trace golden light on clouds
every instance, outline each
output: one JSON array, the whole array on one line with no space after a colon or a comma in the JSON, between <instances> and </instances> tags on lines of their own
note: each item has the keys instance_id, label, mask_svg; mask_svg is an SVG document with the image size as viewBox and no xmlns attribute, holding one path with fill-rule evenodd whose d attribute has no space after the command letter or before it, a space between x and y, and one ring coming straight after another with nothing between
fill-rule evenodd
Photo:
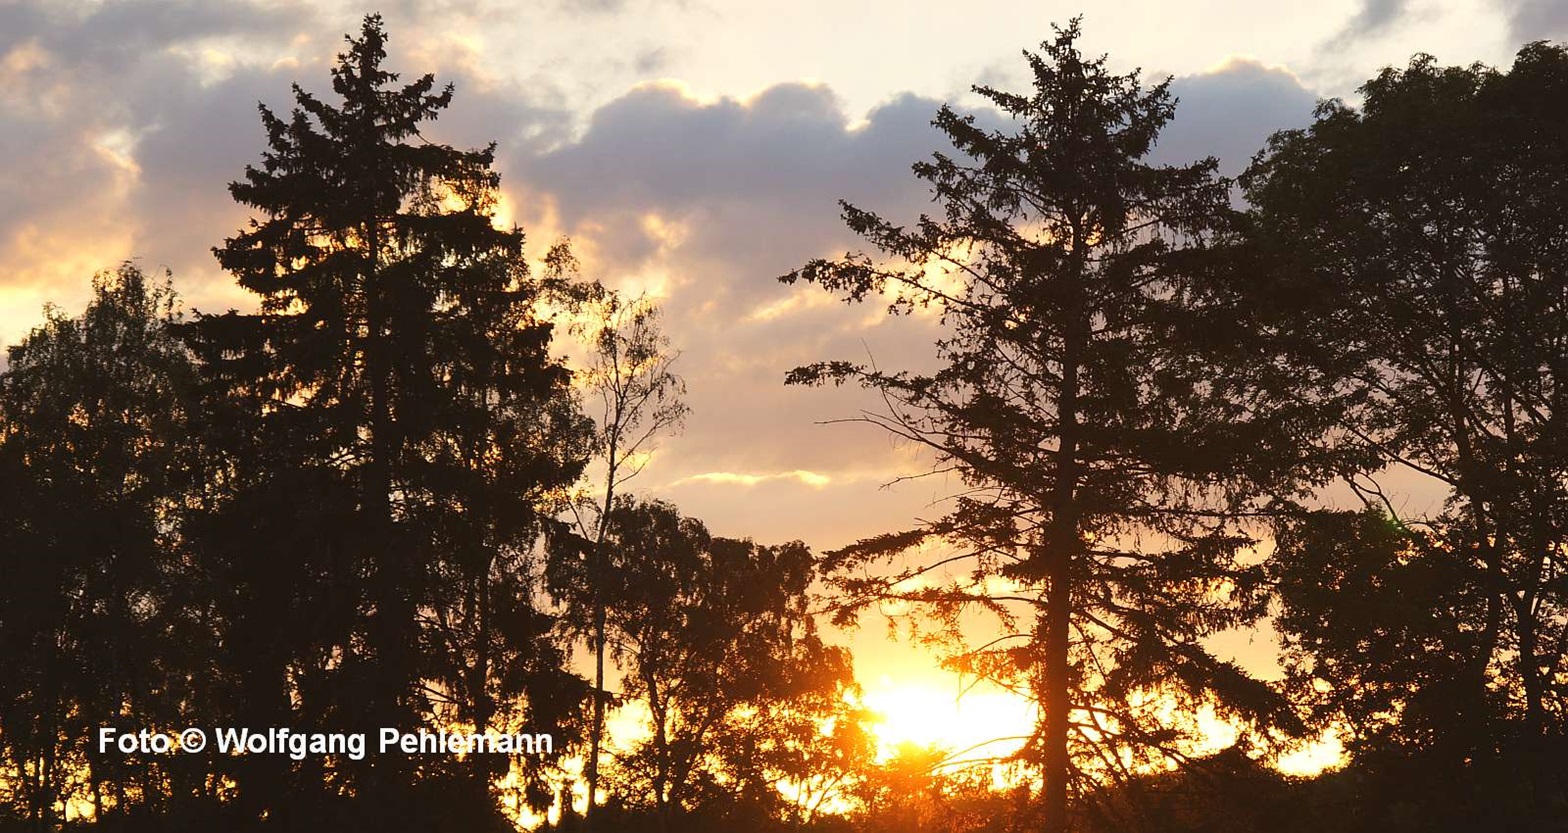
<instances>
[{"instance_id":1,"label":"golden light on clouds","mask_svg":"<svg viewBox=\"0 0 1568 833\"><path fill-rule=\"evenodd\" d=\"M101 156L115 167L121 175L135 179L140 177L141 169L135 158L135 137L126 129L112 129L99 134L92 146ZM128 189L132 182L121 182L122 188Z\"/></svg>"},{"instance_id":2,"label":"golden light on clouds","mask_svg":"<svg viewBox=\"0 0 1568 833\"><path fill-rule=\"evenodd\" d=\"M494 202L491 206L492 224L495 228L508 231L519 225L518 217L515 203L511 196L504 191L497 191Z\"/></svg>"},{"instance_id":3,"label":"golden light on clouds","mask_svg":"<svg viewBox=\"0 0 1568 833\"><path fill-rule=\"evenodd\" d=\"M601 281L630 297L645 295L656 302L668 298L679 281L679 248L690 232L687 223L650 213L636 219L638 230L656 243L654 251L634 264L619 263L614 253L602 241L615 239L615 231L606 221L584 220L570 227L563 221L553 198L547 194L524 192L519 195L507 195L503 192L504 208L498 207L497 217L518 218L518 206L526 206L529 216L522 218L537 253L542 254L554 240L567 239L586 279Z\"/></svg>"},{"instance_id":4,"label":"golden light on clouds","mask_svg":"<svg viewBox=\"0 0 1568 833\"><path fill-rule=\"evenodd\" d=\"M416 31L405 43L405 55L419 71L449 74L460 71L464 78L468 91L491 92L504 84L505 80L494 70L494 65L487 57L483 39L476 34L463 32L447 32L420 37Z\"/></svg>"},{"instance_id":5,"label":"golden light on clouds","mask_svg":"<svg viewBox=\"0 0 1568 833\"><path fill-rule=\"evenodd\" d=\"M662 77L639 82L631 86L630 91L649 90L656 90L673 92L681 99L695 106L706 106L714 104L720 101L722 97L716 94L700 92L685 80L672 77Z\"/></svg>"},{"instance_id":6,"label":"golden light on clouds","mask_svg":"<svg viewBox=\"0 0 1568 833\"><path fill-rule=\"evenodd\" d=\"M797 313L833 306L838 303L831 295L811 286L796 286L786 295L780 299L759 304L748 313L744 320L748 323L764 323L784 318Z\"/></svg>"},{"instance_id":7,"label":"golden light on clouds","mask_svg":"<svg viewBox=\"0 0 1568 833\"><path fill-rule=\"evenodd\" d=\"M814 488L822 488L832 483L833 479L828 475L806 470L795 470L791 471L763 474L752 474L721 471L703 473L684 477L670 484L671 487L699 483L742 486L749 487L765 483L779 481L795 481Z\"/></svg>"},{"instance_id":8,"label":"golden light on clouds","mask_svg":"<svg viewBox=\"0 0 1568 833\"><path fill-rule=\"evenodd\" d=\"M1304 86L1305 82L1288 65L1280 63L1265 62L1250 54L1231 54L1216 62L1209 65L1202 70L1203 74L1216 74L1229 72L1239 69L1254 68L1259 69L1272 73L1281 73L1293 82Z\"/></svg>"},{"instance_id":9,"label":"golden light on clouds","mask_svg":"<svg viewBox=\"0 0 1568 833\"><path fill-rule=\"evenodd\" d=\"M208 87L222 82L233 76L239 67L238 57L231 49L214 43L197 43L172 46L167 48L167 52L178 57L187 62L202 87Z\"/></svg>"},{"instance_id":10,"label":"golden light on clouds","mask_svg":"<svg viewBox=\"0 0 1568 833\"><path fill-rule=\"evenodd\" d=\"M10 240L0 240L0 254L14 265L0 289L0 339L7 345L17 343L30 329L43 323L42 310L46 304L54 304L71 314L76 314L90 294L90 276L123 259L132 246L131 229L114 227L97 236L84 230L28 223L22 226Z\"/></svg>"},{"instance_id":11,"label":"golden light on clouds","mask_svg":"<svg viewBox=\"0 0 1568 833\"><path fill-rule=\"evenodd\" d=\"M657 243L661 252L666 252L680 247L690 235L690 227L688 223L651 212L641 217L641 228L647 237Z\"/></svg>"},{"instance_id":12,"label":"golden light on clouds","mask_svg":"<svg viewBox=\"0 0 1568 833\"><path fill-rule=\"evenodd\" d=\"M836 220L838 197L902 224L935 209L907 166L948 145L927 127L940 100L969 111L971 81L1013 89L1026 82L1015 55L1071 13L997 0L910 16L889 0L870 0L854 15L831 3L761 3L755 4L552 4L480 13L413 1L389 13L393 64L409 82L427 70L458 88L449 119L429 139L469 148L494 138L503 186L492 209L495 226L526 228L530 259L569 236L584 278L660 302L694 417L688 433L627 459L628 470L659 466L632 487L638 497L670 500L718 534L767 542L803 539L815 553L944 514L968 487L918 442L820 423L852 420L875 397L865 390L783 389L788 368L823 359L850 359L891 371L930 372L942 311L890 285L852 308L819 286L780 287L773 279L816 255L833 258L861 242ZM89 29L70 31L66 14L37 15L39 35L20 30L0 54L0 142L13 157L0 210L0 341L13 345L42 320L46 303L77 315L90 295L89 277L132 256L151 276L168 264L188 310L254 309L257 300L220 271L208 252L251 213L230 200L224 184L257 162L266 138L253 110L258 96L286 115L290 79L318 95L331 95L325 70L360 11L345 6L328 12L261 1L249 12L151 21L110 46L112 16L94 19L100 3L76 4ZM1337 36L1356 4L1278 13L1246 4L1215 4L1173 17L1156 7L1090 11L1091 52L1151 67L1146 82L1174 72L1174 89L1207 132L1170 133L1158 152L1210 152L1244 166L1251 134L1308 124L1313 99L1347 95L1378 66L1403 64L1418 47L1447 63L1506 58L1511 18L1495 0L1462 0L1404 13L1397 28ZM962 761L1001 758L1018 750L1040 716L1035 701L942 669L939 642L914 631L888 642L874 621L917 611L923 591L941 587L996 598L1038 589L955 565L896 585L915 601L890 599L867 610L868 628L827 640L850 647L882 759L906 744L946 749ZM1268 621L1205 638L1204 646L1267 683L1281 679L1279 647ZM1195 754L1214 753L1242 740L1242 731L1209 709L1167 709L1157 693L1139 707L1151 721L1190 728ZM1332 729L1295 746L1270 746L1267 764L1289 775L1310 776L1345 763L1346 747ZM958 245L915 271L927 287L962 295L984 254ZM647 706L635 704L610 712L610 747L622 752L649 735ZM581 311L547 310L558 327L552 348L579 371L589 350L567 331L592 319ZM1003 631L991 616L965 613L952 643L982 646ZM911 564L943 558L947 544L929 541L905 555ZM1442 483L1403 490L1442 509ZM909 317L886 315L900 297L916 301ZM1241 560L1255 565L1273 548L1265 539ZM1235 588L1218 581L1206 588L1218 599ZM1002 603L1032 616L1028 601Z\"/></svg>"},{"instance_id":13,"label":"golden light on clouds","mask_svg":"<svg viewBox=\"0 0 1568 833\"><path fill-rule=\"evenodd\" d=\"M6 345L18 344L29 329L42 323L40 311L51 298L46 289L40 286L0 286L0 337Z\"/></svg>"},{"instance_id":14,"label":"golden light on clouds","mask_svg":"<svg viewBox=\"0 0 1568 833\"><path fill-rule=\"evenodd\" d=\"M58 68L55 57L35 39L29 39L13 47L0 58L0 104L23 116L36 116L51 120L64 117L70 110L72 96L76 91L63 75L55 72Z\"/></svg>"}]
</instances>

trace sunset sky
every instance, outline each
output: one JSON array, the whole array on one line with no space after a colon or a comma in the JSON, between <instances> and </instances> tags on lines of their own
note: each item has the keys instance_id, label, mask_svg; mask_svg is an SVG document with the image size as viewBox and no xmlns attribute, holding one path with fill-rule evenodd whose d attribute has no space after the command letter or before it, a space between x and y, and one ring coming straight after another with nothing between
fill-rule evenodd
<instances>
[{"instance_id":1,"label":"sunset sky","mask_svg":"<svg viewBox=\"0 0 1568 833\"><path fill-rule=\"evenodd\" d=\"M0 342L13 343L41 319L46 301L75 314L86 301L91 273L132 257L147 270L169 268L188 306L209 312L250 305L209 254L248 217L224 188L264 149L256 102L287 111L291 81L324 93L331 61L366 12L382 11L392 39L389 65L410 79L428 70L457 85L456 99L429 138L469 147L497 141L506 217L527 229L536 255L562 234L571 236L590 277L661 297L693 412L683 435L666 441L634 488L672 501L719 533L771 542L799 538L821 550L939 514L949 484L923 479L886 490L881 485L930 463L868 428L816 423L853 414L866 402L854 392L784 388L787 369L819 358L872 358L887 367L928 362L936 329L928 318L887 320L877 305L845 306L813 287L787 287L773 279L808 259L859 247L838 218L839 197L903 222L930 204L908 166L945 145L928 123L942 101L972 106L971 83L1019 89L1026 83L1019 51L1051 36L1050 25L1083 13L1086 50L1107 53L1116 70L1142 68L1148 81L1171 76L1182 106L1156 151L1163 162L1218 155L1225 173L1238 173L1272 130L1306 124L1318 99L1346 96L1379 69L1428 51L1444 64L1506 64L1525 41L1568 37L1568 2L1367 0L1298 5L1215 0L1084 5L1080 2L825 0L537 0L519 3L392 0L377 6L331 3L11 0L0 3ZM939 712L957 685L927 669L929 661L884 642L879 622L854 637L862 681L874 698L897 690ZM1268 639L1236 636L1235 652L1266 667Z\"/></svg>"}]
</instances>

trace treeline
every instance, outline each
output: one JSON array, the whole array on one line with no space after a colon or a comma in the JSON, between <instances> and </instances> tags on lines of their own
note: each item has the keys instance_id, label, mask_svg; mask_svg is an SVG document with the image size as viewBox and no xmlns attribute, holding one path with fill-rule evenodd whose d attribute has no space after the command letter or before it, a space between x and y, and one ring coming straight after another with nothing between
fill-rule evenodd
<instances>
[{"instance_id":1,"label":"treeline","mask_svg":"<svg viewBox=\"0 0 1568 833\"><path fill-rule=\"evenodd\" d=\"M1567 415L1568 325L1568 48L1528 44L1509 71L1441 67L1425 55L1366 83L1360 108L1326 101L1309 128L1276 133L1236 184L1217 176L1215 160L1159 167L1143 161L1175 109L1165 84L1148 88L1078 51L1076 23L1028 57L1035 87L1029 94L976 88L1011 124L997 132L945 107L934 120L959 152L914 165L942 210L905 225L845 203L846 222L879 252L810 262L783 280L815 283L852 301L876 297L896 314L934 306L947 326L940 369L926 375L834 360L795 369L794 384L855 383L879 393L888 407L864 420L927 449L965 485L941 519L857 543L825 559L847 615L898 598L954 627L967 612L988 612L1001 624L994 640L953 654L951 665L1030 695L1043 720L1018 757L1043 779L1036 798L1042 830L1552 830L1568 828L1565 726L1568 689ZM1332 730L1346 743L1347 771L1295 787L1227 758L1192 760L1207 709L1241 729L1240 751ZM1269 625L1283 637L1286 678L1270 685L1214 651L1211 636ZM1323 509L1336 489L1360 498L1354 511ZM1441 495L1431 512L1400 493Z\"/></svg>"},{"instance_id":2,"label":"treeline","mask_svg":"<svg viewBox=\"0 0 1568 833\"><path fill-rule=\"evenodd\" d=\"M258 298L259 312L184 317L169 285L129 264L97 277L85 313L48 312L48 321L11 349L0 383L0 750L0 816L28 830L90 820L108 829L509 829L525 812L546 810L575 780L563 766L600 739L606 701L648 703L650 738L633 743L608 774L617 800L669 818L727 786L782 806L774 782L808 776L818 748L835 742L816 728L848 705L840 695L852 683L847 655L822 644L805 604L815 560L801 543L769 546L714 536L670 506L620 494L653 443L685 414L656 309L581 279L564 244L530 267L521 230L497 227L493 148L464 151L422 140L420 130L452 100L428 75L405 85L383 66L386 33L372 17L333 70L333 102L296 88L292 114L261 110L267 151L230 189L258 218L214 251L221 265ZM222 755L212 735L216 727L364 734L374 747L380 728L551 733L551 755ZM100 730L169 732L206 728L208 749L162 755L100 746ZM623 672L614 687L573 674L572 650L586 641ZM555 319L574 322L583 357L575 386Z\"/></svg>"},{"instance_id":3,"label":"treeline","mask_svg":"<svg viewBox=\"0 0 1568 833\"><path fill-rule=\"evenodd\" d=\"M259 311L185 317L169 285L128 264L99 276L80 316L57 311L8 353L0 400L0 824L33 831L92 825L123 830L511 829L522 815L558 805L557 830L1131 831L1214 830L1547 830L1568 828L1568 609L1568 395L1556 380L1568 364L1568 49L1527 45L1510 70L1441 67L1425 56L1367 82L1360 108L1325 102L1310 128L1276 134L1237 183L1219 177L1213 159L1174 168L1145 161L1176 106L1168 92L1080 54L1075 23L1028 57L1032 91L977 89L1010 123L996 132L946 107L935 118L957 151L914 165L941 210L907 223L845 204L844 219L876 252L810 262L787 277L901 313L936 306L946 327L939 370L925 375L833 360L793 370L788 382L864 384L888 405L863 419L922 447L964 486L942 518L826 553L719 537L669 504L635 498L629 480L686 411L656 308L584 280L564 243L531 266L521 230L497 227L493 147L461 152L419 134L453 98L428 75L406 84L384 67L386 33L373 15L334 67L332 102L296 87L292 114L260 110L268 148L229 190L257 218L214 251ZM948 666L1016 691L1040 705L1040 721L1003 780L945 766L943 751L911 749L879 762L846 653L818 635L817 601L848 623L867 610L901 609L952 640ZM98 729L177 731L193 725L368 733L386 727L553 733L548 756L304 756L100 752ZM1263 681L1213 651L1211 636L1267 626L1283 638L1285 678ZM1315 779L1288 779L1267 767L1268 756L1331 729L1346 743L1347 765ZM1232 750L1203 756L1199 715L1213 710L1243 732ZM607 744L606 711L637 703L644 735ZM1429 513L1379 486L1393 477L1447 497ZM998 626L977 648L957 640L982 614ZM575 373L562 360L564 328L582 337ZM1360 509L1321 509L1334 490L1349 490ZM570 809L572 791L596 797L585 820Z\"/></svg>"}]
</instances>

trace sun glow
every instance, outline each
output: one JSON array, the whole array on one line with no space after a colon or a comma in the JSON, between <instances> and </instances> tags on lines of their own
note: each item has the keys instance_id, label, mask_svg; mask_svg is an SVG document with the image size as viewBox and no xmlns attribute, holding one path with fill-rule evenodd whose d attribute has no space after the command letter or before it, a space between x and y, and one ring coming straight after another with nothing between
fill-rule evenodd
<instances>
[{"instance_id":1,"label":"sun glow","mask_svg":"<svg viewBox=\"0 0 1568 833\"><path fill-rule=\"evenodd\" d=\"M962 691L955 682L893 680L884 676L877 685L868 686L861 702L875 715L872 730L878 744L878 760L887 761L903 746L936 747L946 751L953 763L1005 757L1018 750L1036 722L1037 708L1027 699L991 686ZM1344 765L1344 748L1333 730L1302 747L1280 756L1273 766L1285 775L1310 776ZM1205 708L1195 716L1203 740L1195 751L1200 756L1220 751L1238 740L1238 730Z\"/></svg>"},{"instance_id":2,"label":"sun glow","mask_svg":"<svg viewBox=\"0 0 1568 833\"><path fill-rule=\"evenodd\" d=\"M1335 732L1331 729L1326 731L1316 740L1296 751L1280 756L1276 763L1276 767L1279 771L1288 775L1307 777L1315 776L1327 770L1338 768L1346 763L1344 746Z\"/></svg>"},{"instance_id":3,"label":"sun glow","mask_svg":"<svg viewBox=\"0 0 1568 833\"><path fill-rule=\"evenodd\" d=\"M963 693L955 684L945 686L930 682L893 681L885 677L878 684L867 688L862 702L877 716L873 731L878 741L879 757L885 759L892 756L900 745L937 746L947 751L956 761L1006 756L1017 750L1034 724L1034 706L1025 699L995 688L976 688Z\"/></svg>"}]
</instances>

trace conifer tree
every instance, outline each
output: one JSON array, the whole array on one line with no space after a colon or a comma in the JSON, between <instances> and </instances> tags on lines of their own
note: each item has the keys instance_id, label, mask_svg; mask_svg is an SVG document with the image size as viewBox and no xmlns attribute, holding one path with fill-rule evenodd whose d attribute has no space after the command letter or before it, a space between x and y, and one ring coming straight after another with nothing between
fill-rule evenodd
<instances>
[{"instance_id":1,"label":"conifer tree","mask_svg":"<svg viewBox=\"0 0 1568 833\"><path fill-rule=\"evenodd\" d=\"M323 719L362 726L413 726L437 717L483 730L521 721L559 722L569 688L547 618L535 612L533 543L550 501L579 474L588 449L585 425L570 395L568 370L551 354L552 327L538 310L551 285L529 273L522 230L497 227L494 147L464 151L428 140L420 131L452 103L453 87L438 88L430 74L404 85L384 64L387 40L380 17L371 15L332 71L333 102L294 86L295 109L287 118L260 107L269 149L229 190L260 216L214 251L220 263L261 300L259 313L202 317L189 332L216 389L236 415L218 446L235 449L227 479L265 497L259 508L319 522L323 528L295 543L310 550L282 591L310 587L326 605L309 615L319 625L273 673L271 697L300 702ZM360 792L407 782L413 764L381 757L354 782ZM228 535L236 559L252 563L266 556L252 545L255 514L241 512ZM241 569L240 573L263 582L265 570Z\"/></svg>"},{"instance_id":2,"label":"conifer tree","mask_svg":"<svg viewBox=\"0 0 1568 833\"><path fill-rule=\"evenodd\" d=\"M1207 307L1204 276L1218 265L1211 243L1229 231L1228 189L1212 159L1182 167L1153 166L1144 160L1175 108L1166 81L1149 89L1079 52L1076 21L1027 57L1035 88L1029 95L975 87L1012 124L992 131L945 106L933 121L959 152L914 165L944 213L904 226L844 203L844 218L883 255L813 261L782 280L813 282L855 301L883 298L894 314L934 308L944 326L940 369L926 375L834 360L796 369L787 379L794 384L854 383L879 392L887 406L860 419L931 451L937 471L957 474L965 486L944 517L916 528L869 539L828 556L848 597L846 617L880 599L903 599L932 612L956 635L965 610L988 609L1009 627L987 646L958 653L953 666L998 681L1038 702L1043 720L1021 755L1043 775L1046 830L1067 831L1070 794L1091 780L1182 758L1194 708L1207 703L1246 721L1269 722L1280 705L1268 688L1207 649L1203 637L1254 621L1264 609L1244 553L1253 542L1233 514L1250 507L1259 480L1271 471L1272 427L1212 373L1224 336L1205 346L1189 337L1214 330L1220 312Z\"/></svg>"}]
</instances>

